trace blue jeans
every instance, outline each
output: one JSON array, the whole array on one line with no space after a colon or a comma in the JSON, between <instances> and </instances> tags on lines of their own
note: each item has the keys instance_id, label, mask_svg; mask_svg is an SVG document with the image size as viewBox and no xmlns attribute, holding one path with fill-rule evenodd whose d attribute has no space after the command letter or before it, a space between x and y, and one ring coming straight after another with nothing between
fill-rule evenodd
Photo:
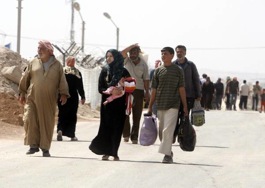
<instances>
[{"instance_id":1,"label":"blue jeans","mask_svg":"<svg viewBox=\"0 0 265 188\"><path fill-rule=\"evenodd\" d=\"M231 111L233 107L234 110L236 110L236 106L237 94L230 94L230 107Z\"/></svg>"},{"instance_id":2,"label":"blue jeans","mask_svg":"<svg viewBox=\"0 0 265 188\"><path fill-rule=\"evenodd\" d=\"M256 110L257 111L258 106L259 98L258 94L253 94L252 99L252 110Z\"/></svg>"}]
</instances>

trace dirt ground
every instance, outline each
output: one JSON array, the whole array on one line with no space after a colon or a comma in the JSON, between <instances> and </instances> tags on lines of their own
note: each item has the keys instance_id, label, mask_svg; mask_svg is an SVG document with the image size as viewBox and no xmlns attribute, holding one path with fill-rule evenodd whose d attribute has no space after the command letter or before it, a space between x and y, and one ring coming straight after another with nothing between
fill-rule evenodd
<instances>
[{"instance_id":1,"label":"dirt ground","mask_svg":"<svg viewBox=\"0 0 265 188\"><path fill-rule=\"evenodd\" d=\"M23 105L20 104L15 96L8 94L4 93L0 93L0 139L12 139L19 138L19 139L23 138L24 134L23 121L22 122L23 112ZM97 110L91 110L90 106L87 104L83 105L80 105L78 111L78 121L82 121L97 118L99 118L99 111Z\"/></svg>"}]
</instances>

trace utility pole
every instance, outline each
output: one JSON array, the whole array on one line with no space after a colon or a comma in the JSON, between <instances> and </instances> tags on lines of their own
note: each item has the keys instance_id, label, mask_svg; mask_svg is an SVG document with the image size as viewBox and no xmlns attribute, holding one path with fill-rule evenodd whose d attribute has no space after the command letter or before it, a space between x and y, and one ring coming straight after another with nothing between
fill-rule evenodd
<instances>
[{"instance_id":1,"label":"utility pole","mask_svg":"<svg viewBox=\"0 0 265 188\"><path fill-rule=\"evenodd\" d=\"M116 47L117 51L119 47L119 30L120 32L119 28L112 19L110 15L106 12L104 12L103 15L111 21L116 28Z\"/></svg>"},{"instance_id":2,"label":"utility pole","mask_svg":"<svg viewBox=\"0 0 265 188\"><path fill-rule=\"evenodd\" d=\"M71 3L71 24L70 39L71 43L73 43L75 41L74 36L75 38L74 34L75 36L74 27L74 0L72 0Z\"/></svg>"},{"instance_id":3,"label":"utility pole","mask_svg":"<svg viewBox=\"0 0 265 188\"><path fill-rule=\"evenodd\" d=\"M82 52L84 52L84 47L85 33L85 21L84 21L80 10L80 6L78 2L74 2L73 6L76 11L78 11L79 14L82 22L82 33L81 44Z\"/></svg>"},{"instance_id":4,"label":"utility pole","mask_svg":"<svg viewBox=\"0 0 265 188\"><path fill-rule=\"evenodd\" d=\"M18 18L17 33L17 53L20 54L20 49L21 33L21 11L22 7L21 3L22 5L22 0L18 0L18 8L17 6L18 10Z\"/></svg>"}]
</instances>

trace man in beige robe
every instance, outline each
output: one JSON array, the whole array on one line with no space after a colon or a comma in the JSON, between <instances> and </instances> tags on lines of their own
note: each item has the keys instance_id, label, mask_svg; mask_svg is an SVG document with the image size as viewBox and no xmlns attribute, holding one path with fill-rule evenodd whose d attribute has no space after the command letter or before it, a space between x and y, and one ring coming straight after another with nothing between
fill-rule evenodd
<instances>
[{"instance_id":1,"label":"man in beige robe","mask_svg":"<svg viewBox=\"0 0 265 188\"><path fill-rule=\"evenodd\" d=\"M50 42L45 40L39 41L38 52L38 57L34 59L30 62L23 75L20 81L19 88L20 93L19 98L20 103L24 105L24 115L23 119L24 123L25 135L24 144L30 146L29 151L25 154L33 154L39 151L39 148L42 149L44 157L50 157L49 151L51 144L54 130L55 122L55 115L56 111L57 99L60 93L60 99L62 104L66 103L68 96L69 98L68 85L65 76L63 72L63 68L60 62L54 57L53 52L53 48Z\"/></svg>"}]
</instances>

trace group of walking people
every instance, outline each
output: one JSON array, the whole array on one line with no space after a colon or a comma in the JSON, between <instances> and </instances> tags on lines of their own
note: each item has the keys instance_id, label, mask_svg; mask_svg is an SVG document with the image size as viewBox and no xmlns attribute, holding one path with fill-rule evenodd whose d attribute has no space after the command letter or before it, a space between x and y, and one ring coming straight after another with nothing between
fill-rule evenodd
<instances>
[{"instance_id":1,"label":"group of walking people","mask_svg":"<svg viewBox=\"0 0 265 188\"><path fill-rule=\"evenodd\" d=\"M259 81L256 81L252 88L248 85L246 80L243 80L243 82L239 87L239 82L238 82L236 77L235 77L231 80L229 76L227 79L226 91L225 89L226 95L226 110L237 110L236 106L237 96L240 96L238 105L240 110L248 110L248 104L249 100L248 100L250 97L252 105L251 106L251 110L256 111L261 111L264 101L265 103L264 97L263 90L259 83Z\"/></svg>"},{"instance_id":2,"label":"group of walking people","mask_svg":"<svg viewBox=\"0 0 265 188\"><path fill-rule=\"evenodd\" d=\"M226 79L226 84L222 83L222 79L220 77L214 84L210 78L207 74L203 74L201 79L202 91L202 96L201 105L207 110L214 109L221 110L222 106L222 101L225 100L225 110L232 110L237 111L237 101L239 96L239 101L238 106L240 110L248 110L248 99L251 98L252 106L252 110L256 111L260 111L260 107L262 106L262 93L263 88L259 85L259 81L256 81L252 88L249 85L245 79L241 85L236 77L231 78L229 75Z\"/></svg>"},{"instance_id":3,"label":"group of walking people","mask_svg":"<svg viewBox=\"0 0 265 188\"><path fill-rule=\"evenodd\" d=\"M138 144L139 130L143 107L143 101L149 101L147 114L153 114L152 108L154 103L156 104L157 114L159 121L159 134L161 134L161 143L158 151L164 155L162 163L173 163L173 158L172 145L175 141L181 116L188 116L190 111L193 107L194 101L201 99L201 86L198 72L195 64L186 58L186 47L182 45L177 46L175 50L171 47L165 47L161 49L161 59L163 63L154 70L151 87L151 96L149 90L149 85L150 79L148 65L142 55L141 49L138 44L133 44L121 51L113 49L108 50L105 55L106 63L102 68L98 80L98 91L101 95L100 118L100 123L97 135L92 139L89 149L94 153L98 155L102 155L102 160L108 160L111 156L115 161L119 160L118 152L122 136L124 142L132 141L132 144ZM75 57L67 57L65 68L54 56L52 44L48 41L43 40L39 42L38 51L38 56L30 62L21 79L19 86L19 101L25 105L24 121L25 133L24 145L29 145L29 149L26 154L33 154L41 149L45 158L50 156L50 149L55 123L56 106L58 106L57 140L62 141L64 136L69 137L73 142L78 140L75 134L79 96L81 99L81 104L85 104L85 94L82 81L82 75L80 71L75 68ZM128 90L124 90L124 80L128 78L133 78L135 84L132 90L132 95ZM177 57L175 61L173 61L175 53Z\"/></svg>"},{"instance_id":4,"label":"group of walking people","mask_svg":"<svg viewBox=\"0 0 265 188\"><path fill-rule=\"evenodd\" d=\"M19 102L24 105L24 115L23 117L25 133L24 144L30 146L30 147L26 154L33 154L37 152L41 149L43 153L43 157L50 157L50 149L54 130L56 109L58 106L57 140L62 142L63 136L68 136L72 141L76 141L79 139L75 136L75 132L77 120L77 113L79 102L79 95L81 99L81 104L85 104L85 94L83 86L82 75L80 71L75 68L75 58L71 56L68 57L66 61L67 66L63 67L59 61L55 57L53 53L53 46L49 41L41 40L38 46L38 56L30 62L24 72L19 85Z\"/></svg>"}]
</instances>

